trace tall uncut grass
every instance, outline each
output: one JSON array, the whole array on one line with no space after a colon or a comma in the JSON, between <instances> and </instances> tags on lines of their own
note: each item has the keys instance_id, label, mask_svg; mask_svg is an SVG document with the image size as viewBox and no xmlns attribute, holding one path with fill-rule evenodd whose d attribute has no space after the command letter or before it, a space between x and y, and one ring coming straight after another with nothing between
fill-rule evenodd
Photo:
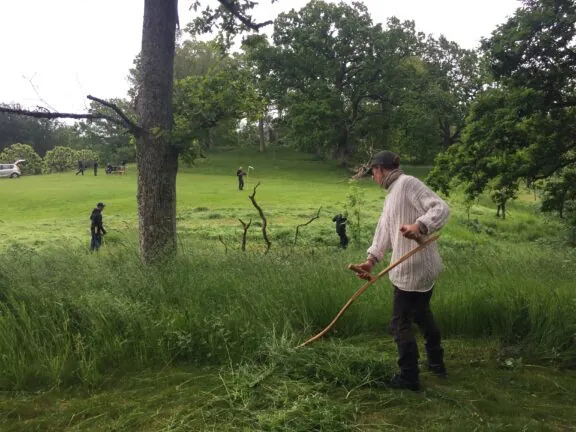
<instances>
[{"instance_id":1,"label":"tall uncut grass","mask_svg":"<svg viewBox=\"0 0 576 432\"><path fill-rule=\"evenodd\" d=\"M304 252L263 255L185 250L172 262L160 268L147 268L141 265L134 246L119 246L100 254L90 255L83 250L55 249L42 251L16 250L0 256L0 389L17 389L73 384L96 385L118 373L161 367L176 363L229 364L245 359L253 359L279 334L302 341L326 325L361 283L345 268L346 264L363 258L363 252ZM566 258L539 251L536 246L464 245L446 238L440 241L446 269L434 292L433 307L444 335L450 337L497 337L505 343L524 347L540 357L571 357L576 351L576 302L574 293L576 269ZM351 336L367 332L381 332L384 337L391 310L391 289L387 278L370 289L351 307L327 338Z\"/></svg>"}]
</instances>

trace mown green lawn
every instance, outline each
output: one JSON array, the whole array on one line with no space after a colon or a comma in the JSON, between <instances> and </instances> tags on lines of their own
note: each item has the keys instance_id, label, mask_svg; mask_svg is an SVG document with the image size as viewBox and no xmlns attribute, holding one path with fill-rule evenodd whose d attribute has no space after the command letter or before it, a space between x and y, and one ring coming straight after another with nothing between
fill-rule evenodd
<instances>
[{"instance_id":1,"label":"mown green lawn","mask_svg":"<svg viewBox=\"0 0 576 432\"><path fill-rule=\"evenodd\" d=\"M229 152L210 155L192 168L182 167L177 180L177 208L179 232L182 236L214 241L220 235L237 238L242 232L238 218L258 220L258 215L247 197L257 182L261 182L256 198L264 209L269 221L269 229L282 237L291 236L296 225L307 221L320 207L322 218L307 230L316 232L332 245L338 242L331 219L336 214L344 212L349 191L348 173L326 162L317 161L307 155L289 153L264 156L250 151L243 154ZM55 244L78 245L89 241L89 216L96 202L106 202L105 221L113 237L117 234L131 233L137 228L136 171L130 167L126 176L106 176L102 170L96 178L88 171L85 176L75 176L73 172L50 175L25 177L15 180L1 180L0 185L0 199L4 204L0 213L0 248L19 242L39 247ZM476 206L471 210L472 218L482 220L489 228L503 231L505 236L514 231L523 236L543 237L560 229L557 223L538 224L539 217L532 207L510 205L509 221L504 223L494 218L495 212L489 200L483 200L482 206ZM384 193L368 178L359 183L364 195L361 224L365 232L364 242L368 241L382 207ZM240 163L245 167L253 166L244 191L238 191L235 172ZM446 234L465 239L470 237L468 230L462 230L451 220ZM428 170L423 167L405 167L407 173L424 178ZM453 213L462 217L466 210L453 198ZM532 205L531 197L527 194L524 200ZM539 230L529 229L537 223Z\"/></svg>"},{"instance_id":2,"label":"mown green lawn","mask_svg":"<svg viewBox=\"0 0 576 432\"><path fill-rule=\"evenodd\" d=\"M75 389L66 391L54 390L46 392L4 393L0 396L0 429L6 431L327 431L571 431L576 423L574 396L576 392L576 374L518 362L514 364L498 358L498 345L487 341L451 340L445 345L449 353L450 377L443 380L424 374L425 389L421 392L393 391L380 387L372 380L380 374L390 374L394 367L394 348L391 342L380 337L362 337L310 348L306 353L280 351L270 363L229 368L173 368L135 373L110 381L96 390Z\"/></svg>"}]
</instances>

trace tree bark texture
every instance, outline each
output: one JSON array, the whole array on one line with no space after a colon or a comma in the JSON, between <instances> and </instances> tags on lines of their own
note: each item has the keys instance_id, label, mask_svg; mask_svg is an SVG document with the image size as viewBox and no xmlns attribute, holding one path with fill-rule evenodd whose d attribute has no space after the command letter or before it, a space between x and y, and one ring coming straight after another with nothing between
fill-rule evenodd
<instances>
[{"instance_id":1,"label":"tree bark texture","mask_svg":"<svg viewBox=\"0 0 576 432\"><path fill-rule=\"evenodd\" d=\"M265 128L265 124L264 117L263 117L259 119L258 124L259 132L260 148L260 152L262 153L266 152L266 145Z\"/></svg>"},{"instance_id":2,"label":"tree bark texture","mask_svg":"<svg viewBox=\"0 0 576 432\"><path fill-rule=\"evenodd\" d=\"M336 149L335 156L339 166L343 167L347 166L348 158L349 154L348 147L348 142L349 136L347 128L343 128L340 134L340 136L338 141L338 145Z\"/></svg>"},{"instance_id":3,"label":"tree bark texture","mask_svg":"<svg viewBox=\"0 0 576 432\"><path fill-rule=\"evenodd\" d=\"M137 108L143 132L137 143L138 189L138 202L140 250L143 261L151 264L176 251L176 177L178 165L178 152L171 144L173 76L175 48L175 36L177 21L177 0L145 0L141 55L140 86Z\"/></svg>"}]
</instances>

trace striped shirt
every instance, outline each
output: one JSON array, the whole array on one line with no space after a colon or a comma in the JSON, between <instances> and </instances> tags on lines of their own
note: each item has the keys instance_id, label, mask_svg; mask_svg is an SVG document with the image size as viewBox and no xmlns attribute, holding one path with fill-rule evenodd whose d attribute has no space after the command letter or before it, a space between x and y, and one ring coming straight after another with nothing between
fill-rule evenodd
<instances>
[{"instance_id":1,"label":"striped shirt","mask_svg":"<svg viewBox=\"0 0 576 432\"><path fill-rule=\"evenodd\" d=\"M378 261L382 260L387 250L392 249L391 263L395 261L417 246L416 241L405 238L400 231L401 225L418 223L424 226L424 231L429 235L441 229L447 222L450 212L448 205L421 181L413 176L402 174L390 185L381 216L376 229L371 247L367 252ZM437 243L428 244L424 249L390 271L389 278L394 286L404 291L414 291L425 292L431 289L443 268L443 263L439 253Z\"/></svg>"}]
</instances>

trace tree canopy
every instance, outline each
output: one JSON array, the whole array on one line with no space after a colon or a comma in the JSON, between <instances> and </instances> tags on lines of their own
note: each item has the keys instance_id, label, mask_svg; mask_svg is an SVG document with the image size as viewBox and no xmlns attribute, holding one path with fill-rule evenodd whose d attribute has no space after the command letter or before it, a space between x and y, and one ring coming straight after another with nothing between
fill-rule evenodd
<instances>
[{"instance_id":1,"label":"tree canopy","mask_svg":"<svg viewBox=\"0 0 576 432\"><path fill-rule=\"evenodd\" d=\"M471 107L463 134L462 142L454 144L438 156L436 166L428 180L446 193L457 183L463 183L469 197L474 198L487 189L513 188L524 179L529 185L539 180L550 182L546 188L547 200L543 210L556 210L563 205L549 203L564 200L574 195L566 191L576 164L576 53L573 46L576 41L576 6L572 0L523 0L522 5L510 19L495 30L490 38L482 42L482 53L488 65L491 77L490 86L478 95Z\"/></svg>"},{"instance_id":2,"label":"tree canopy","mask_svg":"<svg viewBox=\"0 0 576 432\"><path fill-rule=\"evenodd\" d=\"M366 6L360 3L332 3L314 0L298 11L294 10L280 15L275 21L272 41L258 35L245 39L244 49L255 68L262 91L269 103L277 107L289 141L299 148L336 159L343 164L367 148L384 147L402 151L405 156L420 162L431 161L439 150L459 140L467 107L482 83L478 58L473 51L465 50L443 38L436 40L417 31L414 22L390 18L384 26L373 22Z\"/></svg>"}]
</instances>

